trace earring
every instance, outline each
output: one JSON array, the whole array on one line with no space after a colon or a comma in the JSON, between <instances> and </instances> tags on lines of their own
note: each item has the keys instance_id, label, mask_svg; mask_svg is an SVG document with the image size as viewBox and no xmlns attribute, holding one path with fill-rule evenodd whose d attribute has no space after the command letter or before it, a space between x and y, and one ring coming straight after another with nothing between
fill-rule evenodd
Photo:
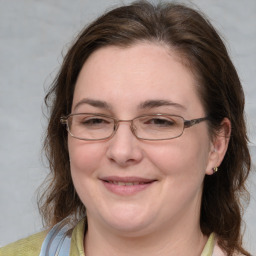
<instances>
[{"instance_id":1,"label":"earring","mask_svg":"<svg viewBox=\"0 0 256 256\"><path fill-rule=\"evenodd\" d=\"M212 169L215 174L218 170L218 167L215 167Z\"/></svg>"}]
</instances>

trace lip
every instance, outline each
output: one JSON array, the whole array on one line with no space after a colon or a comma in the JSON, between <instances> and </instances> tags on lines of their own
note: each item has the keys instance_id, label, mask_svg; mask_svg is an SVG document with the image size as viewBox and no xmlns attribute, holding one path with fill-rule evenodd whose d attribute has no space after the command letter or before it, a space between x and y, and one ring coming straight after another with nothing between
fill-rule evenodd
<instances>
[{"instance_id":1,"label":"lip","mask_svg":"<svg viewBox=\"0 0 256 256\"><path fill-rule=\"evenodd\" d=\"M104 177L100 178L100 179L107 190L115 194L125 196L133 195L138 193L150 187L154 184L156 180L155 179L151 179L139 177L127 177L111 176L107 176L109 177Z\"/></svg>"}]
</instances>

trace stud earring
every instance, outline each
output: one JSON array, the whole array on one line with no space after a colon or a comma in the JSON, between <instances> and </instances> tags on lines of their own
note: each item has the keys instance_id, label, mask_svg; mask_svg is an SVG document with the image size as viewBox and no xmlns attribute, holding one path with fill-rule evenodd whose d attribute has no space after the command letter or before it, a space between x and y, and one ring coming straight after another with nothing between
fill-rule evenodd
<instances>
[{"instance_id":1,"label":"stud earring","mask_svg":"<svg viewBox=\"0 0 256 256\"><path fill-rule=\"evenodd\" d=\"M214 167L213 170L214 174L215 173L218 171L218 167Z\"/></svg>"}]
</instances>

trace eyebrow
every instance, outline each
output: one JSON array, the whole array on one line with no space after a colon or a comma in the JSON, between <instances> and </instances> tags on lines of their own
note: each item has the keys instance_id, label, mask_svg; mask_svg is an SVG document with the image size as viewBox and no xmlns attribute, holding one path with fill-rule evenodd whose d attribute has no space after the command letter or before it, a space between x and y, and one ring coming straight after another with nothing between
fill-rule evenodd
<instances>
[{"instance_id":1,"label":"eyebrow","mask_svg":"<svg viewBox=\"0 0 256 256\"><path fill-rule=\"evenodd\" d=\"M186 109L185 106L182 105L178 103L167 100L148 100L146 101L141 103L139 106L140 109L150 109L159 107L164 106L173 106L184 110Z\"/></svg>"},{"instance_id":2,"label":"eyebrow","mask_svg":"<svg viewBox=\"0 0 256 256\"><path fill-rule=\"evenodd\" d=\"M111 107L107 102L99 100L96 100L88 98L84 98L75 105L74 110L77 109L80 105L87 104L97 108L100 108L110 110L111 108Z\"/></svg>"},{"instance_id":3,"label":"eyebrow","mask_svg":"<svg viewBox=\"0 0 256 256\"><path fill-rule=\"evenodd\" d=\"M138 109L150 109L159 107L164 106L172 106L185 110L186 108L182 105L178 103L167 100L148 100L139 104ZM74 110L78 108L80 105L87 104L97 108L105 109L110 110L112 109L111 105L106 102L101 100L97 100L88 98L84 98L75 105Z\"/></svg>"}]
</instances>

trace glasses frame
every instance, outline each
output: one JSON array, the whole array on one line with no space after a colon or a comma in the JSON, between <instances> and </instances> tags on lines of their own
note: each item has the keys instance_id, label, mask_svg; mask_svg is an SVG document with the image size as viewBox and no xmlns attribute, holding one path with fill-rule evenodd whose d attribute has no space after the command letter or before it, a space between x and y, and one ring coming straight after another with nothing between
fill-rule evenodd
<instances>
[{"instance_id":1,"label":"glasses frame","mask_svg":"<svg viewBox=\"0 0 256 256\"><path fill-rule=\"evenodd\" d=\"M130 128L133 134L136 138L140 140L155 141L169 140L174 139L179 137L183 134L185 129L191 127L204 121L209 120L208 116L203 117L189 120L184 119L182 116L169 114L162 113L152 114L147 114L138 116L130 120L123 120L115 118L114 117L103 114L87 113L72 113L66 116L61 116L60 120L61 124L66 125L66 129L70 135L74 138L81 140L88 141L99 141L106 140L112 138L115 134L119 126L120 121L121 122L129 122L130 124ZM142 138L137 135L136 134L133 123L135 119L137 119L146 116L169 116L178 117L182 119L183 119L183 129L181 134L177 136L171 138L159 139L148 139ZM71 132L69 128L68 121L69 118L77 115L89 115L102 117L109 118L113 120L114 120L114 127L113 131L111 135L100 139L86 139L74 136Z\"/></svg>"}]
</instances>

